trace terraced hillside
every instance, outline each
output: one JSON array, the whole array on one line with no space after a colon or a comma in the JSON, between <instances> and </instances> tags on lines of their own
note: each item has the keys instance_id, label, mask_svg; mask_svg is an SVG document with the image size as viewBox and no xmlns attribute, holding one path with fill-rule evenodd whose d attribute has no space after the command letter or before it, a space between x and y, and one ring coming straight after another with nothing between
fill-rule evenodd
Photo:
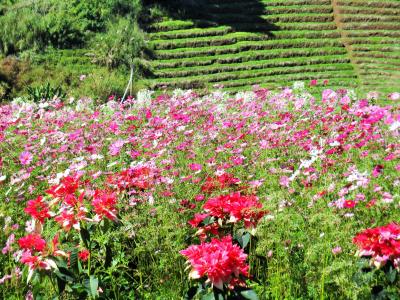
<instances>
[{"instance_id":1,"label":"terraced hillside","mask_svg":"<svg viewBox=\"0 0 400 300\"><path fill-rule=\"evenodd\" d=\"M342 34L343 40L347 47L353 63L357 68L357 72L361 81L368 89L389 90L395 86L399 87L400 83L400 1L385 1L343 0L333 0L338 26Z\"/></svg>"},{"instance_id":2,"label":"terraced hillside","mask_svg":"<svg viewBox=\"0 0 400 300\"><path fill-rule=\"evenodd\" d=\"M224 0L209 0L192 12L190 18L174 18L167 16L151 25L150 39L155 55L152 65L155 77L147 82L151 88L159 88L163 86L187 88L210 89L216 84L222 84L227 88L233 90L246 89L255 84L271 87L278 87L297 80L317 79L329 80L331 86L352 86L360 83L371 84L373 78L389 77L392 83L398 79L399 70L398 66L400 35L398 30L400 26L400 0L374 1L288 0L233 1ZM391 60L384 63L387 58Z\"/></svg>"}]
</instances>

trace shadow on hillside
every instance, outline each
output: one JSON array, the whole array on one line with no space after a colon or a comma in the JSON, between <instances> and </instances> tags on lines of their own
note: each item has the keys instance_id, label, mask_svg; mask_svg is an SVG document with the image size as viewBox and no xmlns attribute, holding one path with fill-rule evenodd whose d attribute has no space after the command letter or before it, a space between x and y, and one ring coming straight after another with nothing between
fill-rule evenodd
<instances>
[{"instance_id":1,"label":"shadow on hillside","mask_svg":"<svg viewBox=\"0 0 400 300\"><path fill-rule=\"evenodd\" d=\"M152 11L153 13L148 14L147 23L154 22L158 18L157 13L167 15L173 19L182 20L192 20L196 26L202 28L220 26L229 26L235 31L255 32L262 33L272 36L272 31L280 28L261 17L266 14L266 5L257 0L176 0L168 1L146 0L144 2L148 12Z\"/></svg>"}]
</instances>

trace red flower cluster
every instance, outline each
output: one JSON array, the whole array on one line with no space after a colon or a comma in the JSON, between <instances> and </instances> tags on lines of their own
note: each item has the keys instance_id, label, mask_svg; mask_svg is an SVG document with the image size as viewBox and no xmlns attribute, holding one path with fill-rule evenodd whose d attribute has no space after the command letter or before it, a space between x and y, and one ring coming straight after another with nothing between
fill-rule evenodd
<instances>
[{"instance_id":1,"label":"red flower cluster","mask_svg":"<svg viewBox=\"0 0 400 300\"><path fill-rule=\"evenodd\" d=\"M51 187L45 192L56 198L63 198L61 199L67 198L66 200L70 202L72 201L73 203L73 199L68 199L72 196L73 196L79 187L81 183L79 179L80 178L69 176L63 179L60 184Z\"/></svg>"},{"instance_id":2,"label":"red flower cluster","mask_svg":"<svg viewBox=\"0 0 400 300\"><path fill-rule=\"evenodd\" d=\"M155 171L148 167L136 167L138 168L133 168L125 170L108 178L108 182L113 185L115 185L120 189L130 189L135 188L141 190L145 190L150 188L154 185L154 181Z\"/></svg>"},{"instance_id":3,"label":"red flower cluster","mask_svg":"<svg viewBox=\"0 0 400 300\"><path fill-rule=\"evenodd\" d=\"M246 196L242 195L238 192L227 195L222 195L217 197L211 198L207 201L203 207L206 212L210 215L222 219L226 219L230 222L236 223L243 220L246 228L255 227L259 220L265 215L266 211L262 210L262 204L258 200L257 196Z\"/></svg>"},{"instance_id":4,"label":"red flower cluster","mask_svg":"<svg viewBox=\"0 0 400 300\"><path fill-rule=\"evenodd\" d=\"M18 240L18 243L21 249L23 249L33 251L42 251L44 250L46 246L46 242L40 235L36 233L32 233Z\"/></svg>"},{"instance_id":5,"label":"red flower cluster","mask_svg":"<svg viewBox=\"0 0 400 300\"><path fill-rule=\"evenodd\" d=\"M205 183L202 185L201 190L206 193L210 193L214 191L214 190L223 189L233 185L236 184L240 183L239 179L234 177L233 175L228 173L225 173L215 178L211 177L207 177Z\"/></svg>"},{"instance_id":6,"label":"red flower cluster","mask_svg":"<svg viewBox=\"0 0 400 300\"><path fill-rule=\"evenodd\" d=\"M372 257L372 262L378 267L385 264L387 261L391 261L396 268L400 268L400 225L393 223L387 224L389 225L374 228L370 228L360 233L353 238L353 242L359 247L359 256L368 256Z\"/></svg>"},{"instance_id":7,"label":"red flower cluster","mask_svg":"<svg viewBox=\"0 0 400 300\"><path fill-rule=\"evenodd\" d=\"M92 204L94 208L94 213L95 211L96 215L95 219L100 220L104 217L106 217L111 220L116 220L117 218L116 214L117 214L116 206L117 202L117 198L115 193L110 191L104 190L96 190L94 195L93 197Z\"/></svg>"},{"instance_id":8,"label":"red flower cluster","mask_svg":"<svg viewBox=\"0 0 400 300\"><path fill-rule=\"evenodd\" d=\"M24 210L27 214L31 215L34 219L38 220L39 222L43 224L45 219L50 217L49 211L49 207L47 203L43 201L43 197L42 196L38 196L35 200L32 200L28 201L27 206Z\"/></svg>"},{"instance_id":9,"label":"red flower cluster","mask_svg":"<svg viewBox=\"0 0 400 300\"><path fill-rule=\"evenodd\" d=\"M247 277L249 267L246 263L247 256L239 246L232 244L232 236L226 236L220 240L215 238L212 239L210 243L203 243L199 245L193 245L179 252L187 258L192 267L189 277L196 279L207 276L209 281L216 287L223 291L223 285L231 283L231 281L237 278L241 275Z\"/></svg>"},{"instance_id":10,"label":"red flower cluster","mask_svg":"<svg viewBox=\"0 0 400 300\"><path fill-rule=\"evenodd\" d=\"M52 186L46 192L56 199L63 201L59 214L53 219L58 223L67 231L68 231L73 227L79 230L80 228L79 221L85 219L87 211L83 203L85 194L82 191L77 197L77 192L79 187L83 184L78 177L67 176L63 179L59 185Z\"/></svg>"}]
</instances>

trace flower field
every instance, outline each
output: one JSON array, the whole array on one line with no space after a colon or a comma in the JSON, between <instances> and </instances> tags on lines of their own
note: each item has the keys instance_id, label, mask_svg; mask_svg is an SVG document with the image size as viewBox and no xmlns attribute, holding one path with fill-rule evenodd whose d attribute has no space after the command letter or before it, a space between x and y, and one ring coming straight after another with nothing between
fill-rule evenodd
<instances>
[{"instance_id":1,"label":"flower field","mask_svg":"<svg viewBox=\"0 0 400 300\"><path fill-rule=\"evenodd\" d=\"M358 98L352 90L332 90L327 88L315 97L299 82L292 87L275 92L260 88L230 96L221 90L200 98L195 92L176 90L170 95L157 95L144 91L122 103L112 97L104 105L87 98L35 103L17 99L0 107L0 224L4 232L0 237L0 299L340 299L399 299L400 289L400 139L400 93L392 93L382 102L372 93Z\"/></svg>"}]
</instances>

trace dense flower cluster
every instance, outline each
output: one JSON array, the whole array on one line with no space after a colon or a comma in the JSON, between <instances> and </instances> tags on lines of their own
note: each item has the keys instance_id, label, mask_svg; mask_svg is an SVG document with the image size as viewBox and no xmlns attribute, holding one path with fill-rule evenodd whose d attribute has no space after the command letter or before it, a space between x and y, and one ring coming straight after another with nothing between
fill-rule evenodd
<instances>
[{"instance_id":1,"label":"dense flower cluster","mask_svg":"<svg viewBox=\"0 0 400 300\"><path fill-rule=\"evenodd\" d=\"M210 243L203 243L199 245L193 245L184 250L180 251L181 254L188 258L188 261L191 265L192 269L189 276L194 279L198 279L207 276L209 281L216 287L222 290L223 288L223 284L229 284L235 278L239 278L240 275L248 277L248 271L249 267L246 263L247 256L239 246L232 244L232 236L227 236L221 239L213 238Z\"/></svg>"},{"instance_id":2,"label":"dense flower cluster","mask_svg":"<svg viewBox=\"0 0 400 300\"><path fill-rule=\"evenodd\" d=\"M222 219L225 219L229 222L236 223L243 220L246 228L255 227L258 221L264 216L266 212L262 210L262 204L258 200L257 196L251 196L241 195L238 191L230 194L211 198L204 204L203 209L211 216Z\"/></svg>"},{"instance_id":3,"label":"dense flower cluster","mask_svg":"<svg viewBox=\"0 0 400 300\"><path fill-rule=\"evenodd\" d=\"M400 269L400 226L396 223L391 223L384 226L366 229L366 230L358 234L353 238L353 242L359 247L359 256L366 256L371 258L375 266L379 267L386 264L390 260L396 268Z\"/></svg>"}]
</instances>

